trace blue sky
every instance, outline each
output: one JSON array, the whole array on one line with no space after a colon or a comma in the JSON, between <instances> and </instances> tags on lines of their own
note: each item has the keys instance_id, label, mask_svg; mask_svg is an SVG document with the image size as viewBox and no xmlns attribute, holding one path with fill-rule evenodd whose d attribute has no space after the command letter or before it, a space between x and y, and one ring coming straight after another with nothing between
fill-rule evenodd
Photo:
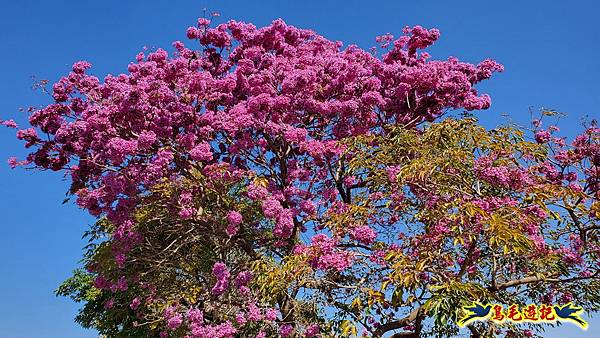
<instances>
[{"instance_id":1,"label":"blue sky","mask_svg":"<svg viewBox=\"0 0 600 338\"><path fill-rule=\"evenodd\" d=\"M13 118L22 123L26 120L18 108L47 103L48 97L31 90L32 76L53 81L66 72L74 61L85 59L95 64L92 73L101 76L124 71L127 65L143 47L170 47L172 40L185 40L185 28L194 24L204 8L221 13L221 20L236 19L264 25L279 17L296 26L313 29L326 37L367 48L374 45L374 36L385 33L400 33L403 26L417 24L441 29L442 38L430 51L434 58L445 58L452 55L474 63L490 56L505 65L506 71L479 87L493 97L492 109L477 114L486 125L492 126L504 121L503 112L524 125L529 119L529 107L549 107L570 114L560 124L565 134L572 135L578 130L580 119L586 116L599 118L600 40L600 6L594 1L374 1L189 1L108 1L51 1L1 0L0 8L0 116ZM2 230L0 241L0 338L95 337L94 333L80 328L72 320L78 306L65 299L53 297L53 291L77 264L83 244L80 236L93 219L71 204L61 205L68 184L60 174L10 170L6 164L0 164L0 226ZM600 333L600 320L595 318L586 333L569 324L548 333L546 337L597 337ZM26 154L10 130L0 130L0 160L14 155L22 157Z\"/></svg>"}]
</instances>

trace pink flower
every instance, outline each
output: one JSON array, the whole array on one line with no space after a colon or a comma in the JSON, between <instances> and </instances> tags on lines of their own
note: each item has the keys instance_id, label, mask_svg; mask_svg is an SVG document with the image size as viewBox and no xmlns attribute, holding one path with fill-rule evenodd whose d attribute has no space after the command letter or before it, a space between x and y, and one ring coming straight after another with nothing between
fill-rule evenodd
<instances>
[{"instance_id":1,"label":"pink flower","mask_svg":"<svg viewBox=\"0 0 600 338\"><path fill-rule=\"evenodd\" d=\"M9 128L17 128L17 125L15 121L11 119L9 120L1 120L0 118L0 125L3 125Z\"/></svg>"},{"instance_id":2,"label":"pink flower","mask_svg":"<svg viewBox=\"0 0 600 338\"><path fill-rule=\"evenodd\" d=\"M109 299L106 303L105 301L104 308L106 309L110 309L114 307L114 302L115 302L113 298Z\"/></svg>"},{"instance_id":3,"label":"pink flower","mask_svg":"<svg viewBox=\"0 0 600 338\"><path fill-rule=\"evenodd\" d=\"M273 233L277 236L284 238L288 238L291 234L294 227L294 223L291 209L286 209L281 211L279 215L277 215L276 220L276 224Z\"/></svg>"},{"instance_id":4,"label":"pink flower","mask_svg":"<svg viewBox=\"0 0 600 338\"><path fill-rule=\"evenodd\" d=\"M248 187L248 197L253 200L262 200L267 198L268 192L265 188L258 186L254 184L250 184Z\"/></svg>"},{"instance_id":5,"label":"pink flower","mask_svg":"<svg viewBox=\"0 0 600 338\"><path fill-rule=\"evenodd\" d=\"M202 161L207 161L211 160L213 155L212 153L210 144L206 143L202 143L200 144L195 146L190 152L190 157L195 160Z\"/></svg>"},{"instance_id":6,"label":"pink flower","mask_svg":"<svg viewBox=\"0 0 600 338\"><path fill-rule=\"evenodd\" d=\"M342 271L351 266L354 258L353 252L341 250L337 248L337 240L330 238L324 234L318 234L313 236L311 245L305 248L301 246L297 246L294 251L295 254L304 254L308 255L308 262L313 268L326 270L331 269L339 271Z\"/></svg>"},{"instance_id":7,"label":"pink flower","mask_svg":"<svg viewBox=\"0 0 600 338\"><path fill-rule=\"evenodd\" d=\"M281 325L279 332L282 337L287 337L293 332L293 328L292 326L288 324Z\"/></svg>"},{"instance_id":8,"label":"pink flower","mask_svg":"<svg viewBox=\"0 0 600 338\"><path fill-rule=\"evenodd\" d=\"M179 327L182 323L183 322L181 314L176 314L168 319L167 322L167 326L169 329L174 330Z\"/></svg>"},{"instance_id":9,"label":"pink flower","mask_svg":"<svg viewBox=\"0 0 600 338\"><path fill-rule=\"evenodd\" d=\"M139 306L141 303L140 299L137 297L133 299L130 304L130 308L133 310L136 310Z\"/></svg>"},{"instance_id":10,"label":"pink flower","mask_svg":"<svg viewBox=\"0 0 600 338\"><path fill-rule=\"evenodd\" d=\"M240 228L234 225L229 225L226 227L226 231L227 235L231 237L236 235L238 233L239 229Z\"/></svg>"},{"instance_id":11,"label":"pink flower","mask_svg":"<svg viewBox=\"0 0 600 338\"><path fill-rule=\"evenodd\" d=\"M253 277L251 272L246 270L241 272L236 276L235 281L235 283L236 287L240 288L240 287L248 285L248 284L252 278Z\"/></svg>"},{"instance_id":12,"label":"pink flower","mask_svg":"<svg viewBox=\"0 0 600 338\"><path fill-rule=\"evenodd\" d=\"M316 212L316 205L310 200L303 200L301 204L301 210L307 214L308 215L314 215Z\"/></svg>"},{"instance_id":13,"label":"pink flower","mask_svg":"<svg viewBox=\"0 0 600 338\"><path fill-rule=\"evenodd\" d=\"M227 219L229 223L229 224L237 226L238 225L242 222L242 215L236 211L229 211L227 215Z\"/></svg>"},{"instance_id":14,"label":"pink flower","mask_svg":"<svg viewBox=\"0 0 600 338\"><path fill-rule=\"evenodd\" d=\"M250 303L248 306L248 319L252 321L258 321L262 320L262 315L259 308L257 307L255 303Z\"/></svg>"},{"instance_id":15,"label":"pink flower","mask_svg":"<svg viewBox=\"0 0 600 338\"><path fill-rule=\"evenodd\" d=\"M570 182L576 181L577 179L577 173L575 172L571 172L564 175L564 179Z\"/></svg>"},{"instance_id":16,"label":"pink flower","mask_svg":"<svg viewBox=\"0 0 600 338\"><path fill-rule=\"evenodd\" d=\"M343 179L343 183L345 187L349 187L353 186L357 182L355 177L353 176L348 176Z\"/></svg>"},{"instance_id":17,"label":"pink flower","mask_svg":"<svg viewBox=\"0 0 600 338\"><path fill-rule=\"evenodd\" d=\"M540 130L535 133L535 140L539 143L546 143L550 141L551 139L551 133L546 130Z\"/></svg>"},{"instance_id":18,"label":"pink flower","mask_svg":"<svg viewBox=\"0 0 600 338\"><path fill-rule=\"evenodd\" d=\"M308 337L314 337L318 335L320 331L319 326L315 324L311 324L313 325L309 325L305 330L305 336Z\"/></svg>"},{"instance_id":19,"label":"pink flower","mask_svg":"<svg viewBox=\"0 0 600 338\"><path fill-rule=\"evenodd\" d=\"M111 162L116 165L120 165L124 161L127 156L130 156L136 153L138 146L136 141L132 140L127 140L117 137L110 140L107 145L108 147L108 156Z\"/></svg>"},{"instance_id":20,"label":"pink flower","mask_svg":"<svg viewBox=\"0 0 600 338\"><path fill-rule=\"evenodd\" d=\"M20 165L21 164L16 157L9 157L7 163L8 161L9 166L13 169Z\"/></svg>"},{"instance_id":21,"label":"pink flower","mask_svg":"<svg viewBox=\"0 0 600 338\"><path fill-rule=\"evenodd\" d=\"M365 225L354 228L351 233L351 237L356 240L364 244L370 244L376 239L377 235L375 231L370 227L366 225Z\"/></svg>"},{"instance_id":22,"label":"pink flower","mask_svg":"<svg viewBox=\"0 0 600 338\"><path fill-rule=\"evenodd\" d=\"M194 27L188 27L186 31L186 34L189 39L197 39L199 35L198 29Z\"/></svg>"},{"instance_id":23,"label":"pink flower","mask_svg":"<svg viewBox=\"0 0 600 338\"><path fill-rule=\"evenodd\" d=\"M197 23L198 27L200 27L202 28L207 26L210 25L211 21L209 19L203 18L199 18Z\"/></svg>"},{"instance_id":24,"label":"pink flower","mask_svg":"<svg viewBox=\"0 0 600 338\"><path fill-rule=\"evenodd\" d=\"M125 265L126 260L127 258L125 254L123 253L118 253L116 254L115 255L115 261L117 265L119 268L123 268Z\"/></svg>"},{"instance_id":25,"label":"pink flower","mask_svg":"<svg viewBox=\"0 0 600 338\"><path fill-rule=\"evenodd\" d=\"M201 323L203 320L203 315L202 311L196 308L193 308L188 310L186 316L188 320L189 321L193 323Z\"/></svg>"},{"instance_id":26,"label":"pink flower","mask_svg":"<svg viewBox=\"0 0 600 338\"><path fill-rule=\"evenodd\" d=\"M574 192L579 193L583 191L583 189L580 184L574 183L569 183L568 187L574 191Z\"/></svg>"},{"instance_id":27,"label":"pink flower","mask_svg":"<svg viewBox=\"0 0 600 338\"><path fill-rule=\"evenodd\" d=\"M287 142L294 143L299 143L306 140L307 135L307 131L305 130L307 129L290 127L291 128L287 128L284 132L284 137Z\"/></svg>"},{"instance_id":28,"label":"pink flower","mask_svg":"<svg viewBox=\"0 0 600 338\"><path fill-rule=\"evenodd\" d=\"M212 271L217 280L216 284L212 287L212 293L217 296L222 295L226 291L229 286L229 282L230 274L229 270L225 264L221 262L216 262L213 266Z\"/></svg>"},{"instance_id":29,"label":"pink flower","mask_svg":"<svg viewBox=\"0 0 600 338\"><path fill-rule=\"evenodd\" d=\"M238 233L239 228L239 224L241 224L242 220L242 215L239 213L235 211L229 211L226 216L228 223L228 227L227 225L226 231L229 236L233 236Z\"/></svg>"},{"instance_id":30,"label":"pink flower","mask_svg":"<svg viewBox=\"0 0 600 338\"><path fill-rule=\"evenodd\" d=\"M193 216L195 212L194 209L190 208L182 208L179 212L179 216L183 219L189 219Z\"/></svg>"},{"instance_id":31,"label":"pink flower","mask_svg":"<svg viewBox=\"0 0 600 338\"><path fill-rule=\"evenodd\" d=\"M243 313L238 313L236 316L236 321L238 325L243 326L247 321Z\"/></svg>"},{"instance_id":32,"label":"pink flower","mask_svg":"<svg viewBox=\"0 0 600 338\"><path fill-rule=\"evenodd\" d=\"M155 143L157 139L156 135L154 131L143 131L139 136L137 142L138 146L143 149L147 149Z\"/></svg>"},{"instance_id":33,"label":"pink flower","mask_svg":"<svg viewBox=\"0 0 600 338\"><path fill-rule=\"evenodd\" d=\"M267 310L265 314L265 319L269 321L274 321L276 320L278 315L277 310L271 308Z\"/></svg>"},{"instance_id":34,"label":"pink flower","mask_svg":"<svg viewBox=\"0 0 600 338\"><path fill-rule=\"evenodd\" d=\"M262 207L264 215L269 218L274 218L278 216L283 210L282 206L281 206L280 202L272 198L266 200L262 203Z\"/></svg>"},{"instance_id":35,"label":"pink flower","mask_svg":"<svg viewBox=\"0 0 600 338\"><path fill-rule=\"evenodd\" d=\"M91 68L91 64L89 62L85 61L79 61L74 64L73 64L72 68L73 72L79 74L83 74L87 69Z\"/></svg>"}]
</instances>

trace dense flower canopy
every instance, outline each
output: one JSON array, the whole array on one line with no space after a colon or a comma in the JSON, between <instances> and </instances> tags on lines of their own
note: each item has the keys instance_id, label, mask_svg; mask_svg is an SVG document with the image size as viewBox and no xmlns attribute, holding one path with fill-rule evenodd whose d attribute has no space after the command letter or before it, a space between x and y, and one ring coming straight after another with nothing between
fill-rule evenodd
<instances>
[{"instance_id":1,"label":"dense flower canopy","mask_svg":"<svg viewBox=\"0 0 600 338\"><path fill-rule=\"evenodd\" d=\"M31 128L16 132L31 152L25 160L10 159L11 166L26 165L68 173L77 204L99 219L88 234L91 244L85 257L87 271L79 271L58 290L86 304L77 320L110 336L135 337L334 336L355 334L379 337L392 331L419 336L425 327L435 333L455 333L456 309L470 298L516 302L563 297L598 306L598 297L589 292L598 286L598 203L600 152L597 127L591 126L569 146L550 129L536 128L535 141L527 141L520 130L506 128L487 132L471 119L437 121L447 112L486 109L491 105L489 96L479 94L473 86L504 68L490 59L474 65L453 58L433 61L424 50L440 38L438 30L419 27L405 28L402 37L378 36L378 47L368 52L277 21L262 29L236 20L215 26L204 17L186 31L190 43L174 42L174 54L161 49L138 56L126 73L101 79L88 74L91 64L81 60L51 88L54 103L30 113ZM508 293L512 287L539 285L518 296ZM470 328L474 332L496 331L484 325ZM9 127L17 127L11 120L2 122ZM522 332L508 326L503 332Z\"/></svg>"}]
</instances>

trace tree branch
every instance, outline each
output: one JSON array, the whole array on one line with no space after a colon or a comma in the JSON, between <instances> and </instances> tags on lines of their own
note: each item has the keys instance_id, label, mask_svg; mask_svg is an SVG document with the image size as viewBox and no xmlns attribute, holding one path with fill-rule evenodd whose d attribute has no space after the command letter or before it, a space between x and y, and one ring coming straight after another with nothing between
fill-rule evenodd
<instances>
[{"instance_id":1,"label":"tree branch","mask_svg":"<svg viewBox=\"0 0 600 338\"><path fill-rule=\"evenodd\" d=\"M378 338L383 336L387 332L401 328L411 324L413 322L415 322L415 332L404 332L409 334L413 334L417 333L417 328L420 333L421 322L424 317L422 313L422 305L416 308L405 317L379 326L373 334L373 338ZM397 336L395 335L391 337L406 337L406 335L402 336ZM397 334L403 334L402 332Z\"/></svg>"}]
</instances>

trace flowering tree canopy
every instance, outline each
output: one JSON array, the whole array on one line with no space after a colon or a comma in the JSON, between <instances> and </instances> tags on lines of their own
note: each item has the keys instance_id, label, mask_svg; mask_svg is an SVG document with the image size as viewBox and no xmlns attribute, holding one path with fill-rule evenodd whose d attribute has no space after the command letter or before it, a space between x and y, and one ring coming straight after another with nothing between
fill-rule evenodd
<instances>
[{"instance_id":1,"label":"flowering tree canopy","mask_svg":"<svg viewBox=\"0 0 600 338\"><path fill-rule=\"evenodd\" d=\"M370 51L328 40L314 32L293 27L278 19L264 29L233 20L213 27L209 19L201 19L186 31L193 48L176 41L172 55L162 49L139 55L126 73L101 79L88 74L89 63L81 61L52 87L53 104L30 111L30 128L17 130L17 135L31 151L25 160L10 159L10 164L65 172L71 180L69 192L97 221L87 234L90 241L84 256L86 270L78 270L57 292L84 303L77 321L110 337L337 337L341 336L398 337L446 336L458 333L460 307L474 300L516 304L575 300L579 306L599 307L600 130L592 124L570 144L558 136L555 126L544 130L538 122L531 139L523 129L509 126L487 131L472 118L441 118L448 112L487 109L491 100L473 87L503 67L490 59L474 65L454 59L432 60L424 50L439 38L439 31L418 26L405 29L402 37L378 36L378 47ZM474 338L501 334L519 336L530 332L510 324L477 323L468 326ZM9 127L18 127L11 121L2 121Z\"/></svg>"}]
</instances>

